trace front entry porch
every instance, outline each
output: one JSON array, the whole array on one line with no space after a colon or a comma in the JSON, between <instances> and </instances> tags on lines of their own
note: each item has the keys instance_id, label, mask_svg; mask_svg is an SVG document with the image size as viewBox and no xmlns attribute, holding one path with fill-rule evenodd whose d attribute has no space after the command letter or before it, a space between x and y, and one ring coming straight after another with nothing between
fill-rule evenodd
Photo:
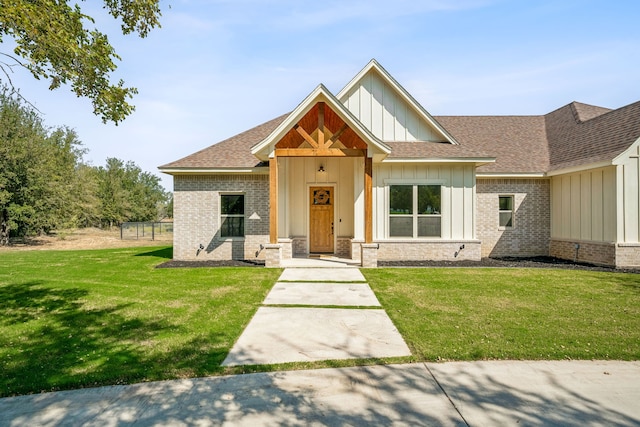
<instances>
[{"instance_id":1,"label":"front entry porch","mask_svg":"<svg viewBox=\"0 0 640 427\"><path fill-rule=\"evenodd\" d=\"M365 266L377 266L377 261L372 258L372 220L373 216L372 195L373 157L368 143L356 132L326 102L318 102L294 122L290 123L279 138L274 139L269 156L269 244L265 246L265 258L267 267L281 267L285 261L301 257L314 259L313 255L327 255L347 259Z\"/></svg>"}]
</instances>

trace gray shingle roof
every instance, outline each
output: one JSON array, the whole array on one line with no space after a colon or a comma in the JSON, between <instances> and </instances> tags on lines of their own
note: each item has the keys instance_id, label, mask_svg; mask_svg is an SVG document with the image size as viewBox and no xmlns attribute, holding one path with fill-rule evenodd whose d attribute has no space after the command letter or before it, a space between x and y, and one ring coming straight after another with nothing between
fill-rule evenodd
<instances>
[{"instance_id":1,"label":"gray shingle roof","mask_svg":"<svg viewBox=\"0 0 640 427\"><path fill-rule=\"evenodd\" d=\"M640 137L640 101L615 110L602 109L598 115L589 114L581 116L587 120L581 120L576 115L576 103L569 104L546 115L546 128L549 147L550 163L549 171L611 160L624 151ZM583 104L578 104L584 115Z\"/></svg>"},{"instance_id":2,"label":"gray shingle roof","mask_svg":"<svg viewBox=\"0 0 640 427\"><path fill-rule=\"evenodd\" d=\"M215 144L181 159L172 162L159 167L161 169L196 169L239 168L250 168L259 166L261 161L251 154L251 148L270 134L289 114L285 114L239 134Z\"/></svg>"},{"instance_id":3,"label":"gray shingle roof","mask_svg":"<svg viewBox=\"0 0 640 427\"><path fill-rule=\"evenodd\" d=\"M640 101L615 110L574 102L543 116L442 116L434 118L459 142L459 145L429 142L386 142L392 151L388 158L459 158L496 157L496 162L478 167L478 173L541 173L603 161L610 161L640 137ZM176 161L164 165L159 168L168 171L172 169L204 169L249 168L260 166L260 161L250 153L251 148L270 134L289 115L286 114Z\"/></svg>"},{"instance_id":4,"label":"gray shingle roof","mask_svg":"<svg viewBox=\"0 0 640 427\"><path fill-rule=\"evenodd\" d=\"M546 138L544 117L540 116L443 116L436 118L457 140L460 144L472 150L480 151L496 158L496 162L479 167L477 172L494 173L538 173L546 171L549 165L549 157Z\"/></svg>"}]
</instances>

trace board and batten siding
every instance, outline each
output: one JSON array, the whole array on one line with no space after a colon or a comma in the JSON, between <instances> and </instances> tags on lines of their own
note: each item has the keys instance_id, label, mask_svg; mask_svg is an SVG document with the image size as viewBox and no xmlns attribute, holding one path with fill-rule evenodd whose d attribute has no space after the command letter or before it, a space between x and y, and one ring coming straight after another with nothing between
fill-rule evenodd
<instances>
[{"instance_id":1,"label":"board and batten siding","mask_svg":"<svg viewBox=\"0 0 640 427\"><path fill-rule=\"evenodd\" d=\"M373 172L373 195L374 215L373 234L374 240L382 240L389 239L388 227L389 223L389 185L398 184L441 184L441 191L442 234L440 239L433 238L424 240L468 240L475 239L475 169L474 165L454 164L449 164L385 163L374 165Z\"/></svg>"},{"instance_id":2,"label":"board and batten siding","mask_svg":"<svg viewBox=\"0 0 640 427\"><path fill-rule=\"evenodd\" d=\"M552 177L551 182L551 238L566 239L585 241L616 242L616 166L597 169Z\"/></svg>"},{"instance_id":3,"label":"board and batten siding","mask_svg":"<svg viewBox=\"0 0 640 427\"><path fill-rule=\"evenodd\" d=\"M441 141L442 137L424 120L412 106L403 100L392 86L376 72L371 72L364 77L361 82L349 91L342 100L347 109L358 118L358 120L378 138L384 141Z\"/></svg>"},{"instance_id":4,"label":"board and batten siding","mask_svg":"<svg viewBox=\"0 0 640 427\"><path fill-rule=\"evenodd\" d=\"M279 216L278 235L282 238L308 236L308 221L309 187L326 185L334 188L335 193L334 230L336 237L354 237L354 168L357 161L362 162L362 159L347 158L300 157L302 158L279 158ZM321 164L326 172L317 172Z\"/></svg>"},{"instance_id":5,"label":"board and batten siding","mask_svg":"<svg viewBox=\"0 0 640 427\"><path fill-rule=\"evenodd\" d=\"M618 229L618 242L631 243L635 243L640 242L640 141L634 144L624 153L617 159L618 198L618 222L620 226Z\"/></svg>"}]
</instances>

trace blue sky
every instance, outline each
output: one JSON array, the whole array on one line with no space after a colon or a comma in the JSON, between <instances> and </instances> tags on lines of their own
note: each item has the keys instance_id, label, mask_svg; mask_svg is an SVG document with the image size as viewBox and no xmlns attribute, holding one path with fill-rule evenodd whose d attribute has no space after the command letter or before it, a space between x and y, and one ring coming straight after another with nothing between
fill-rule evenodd
<instances>
[{"instance_id":1,"label":"blue sky","mask_svg":"<svg viewBox=\"0 0 640 427\"><path fill-rule=\"evenodd\" d=\"M50 92L47 83L18 70L12 77L22 94L38 108L49 126L65 125L75 129L88 152L84 159L101 166L108 156L134 161L145 170L158 174L168 191L172 189L171 177L159 173L156 167L187 155L291 110L321 82L336 94L372 58L376 58L432 115L541 115L574 101L615 108L640 100L640 1L506 0L326 0L322 2L299 0L172 0L163 2L162 28L154 30L146 39L118 35L119 25L104 15L94 2L81 2L81 6L97 18L97 26L106 31L122 60L115 75L140 91L135 98L136 112L120 125L104 124L93 113L89 100L76 98L66 87Z\"/></svg>"}]
</instances>

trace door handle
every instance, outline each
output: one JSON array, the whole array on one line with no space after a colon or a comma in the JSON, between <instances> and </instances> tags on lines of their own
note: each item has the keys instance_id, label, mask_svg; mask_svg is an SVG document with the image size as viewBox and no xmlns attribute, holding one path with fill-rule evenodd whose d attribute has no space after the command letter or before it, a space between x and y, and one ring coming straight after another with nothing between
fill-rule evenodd
<instances>
[{"instance_id":1,"label":"door handle","mask_svg":"<svg viewBox=\"0 0 640 427\"><path fill-rule=\"evenodd\" d=\"M331 235L335 234L334 233L334 224L332 221L331 226Z\"/></svg>"}]
</instances>

